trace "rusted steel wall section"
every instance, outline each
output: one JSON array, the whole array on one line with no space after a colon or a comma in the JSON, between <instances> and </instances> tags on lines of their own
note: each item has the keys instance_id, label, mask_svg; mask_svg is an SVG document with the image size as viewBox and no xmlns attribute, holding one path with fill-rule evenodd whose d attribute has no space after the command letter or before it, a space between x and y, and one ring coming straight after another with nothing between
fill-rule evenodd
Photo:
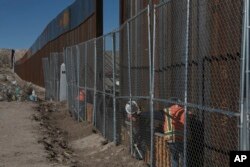
<instances>
[{"instance_id":1,"label":"rusted steel wall section","mask_svg":"<svg viewBox=\"0 0 250 167\"><path fill-rule=\"evenodd\" d=\"M89 0L85 2L85 0L78 0L67 8L61 13L51 22L48 25L44 31L39 37L34 44L20 61L17 62L15 66L15 72L23 79L31 82L40 86L44 86L44 81L42 67L42 57L48 57L49 54L53 52L62 52L65 47L77 44L102 35L103 31L102 4L102 0ZM75 15L78 18L74 18ZM57 25L50 26L54 24ZM53 28L58 28L54 30Z\"/></svg>"}]
</instances>

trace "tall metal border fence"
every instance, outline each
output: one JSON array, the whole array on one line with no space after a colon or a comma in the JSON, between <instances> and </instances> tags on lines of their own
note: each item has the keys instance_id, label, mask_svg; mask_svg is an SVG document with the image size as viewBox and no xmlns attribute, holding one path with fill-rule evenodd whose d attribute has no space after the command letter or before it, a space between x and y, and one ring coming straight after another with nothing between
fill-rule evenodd
<instances>
[{"instance_id":1,"label":"tall metal border fence","mask_svg":"<svg viewBox=\"0 0 250 167\"><path fill-rule=\"evenodd\" d=\"M66 48L64 52L64 62L66 67L68 102L69 110L78 121L87 121L93 124L105 138L118 144L123 144L129 147L130 153L135 158L143 160L151 166L163 167L172 166L229 166L230 151L237 150L249 150L249 138L248 101L249 73L246 73L249 68L249 30L247 26L249 22L249 1L221 1L205 0L201 1L195 0L168 0L152 7L148 6L126 22L117 30L98 38ZM58 66L52 65L58 62L55 54L48 59L43 59L44 69L50 69L44 73L46 91L46 97L53 97L56 101L58 94L55 90L58 86L57 77Z\"/></svg>"},{"instance_id":2,"label":"tall metal border fence","mask_svg":"<svg viewBox=\"0 0 250 167\"><path fill-rule=\"evenodd\" d=\"M61 12L52 20L49 23L33 44L25 54L22 58L15 63L15 71L22 79L33 83L40 86L44 87L44 80L42 68L42 59L46 57L53 52L63 52L65 47L70 46L81 43L96 37L103 35L103 0L75 0L71 5L66 8Z\"/></svg>"}]
</instances>

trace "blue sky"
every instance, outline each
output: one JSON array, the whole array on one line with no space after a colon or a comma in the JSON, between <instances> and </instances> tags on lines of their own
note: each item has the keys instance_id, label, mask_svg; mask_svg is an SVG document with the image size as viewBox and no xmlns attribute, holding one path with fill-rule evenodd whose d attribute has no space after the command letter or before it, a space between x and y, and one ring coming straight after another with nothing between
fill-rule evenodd
<instances>
[{"instance_id":1,"label":"blue sky","mask_svg":"<svg viewBox=\"0 0 250 167\"><path fill-rule=\"evenodd\" d=\"M73 0L0 0L0 48L29 48L40 34L49 22L59 14L63 9L75 1ZM104 33L109 32L118 27L119 23L119 0L103 0L104 5Z\"/></svg>"}]
</instances>

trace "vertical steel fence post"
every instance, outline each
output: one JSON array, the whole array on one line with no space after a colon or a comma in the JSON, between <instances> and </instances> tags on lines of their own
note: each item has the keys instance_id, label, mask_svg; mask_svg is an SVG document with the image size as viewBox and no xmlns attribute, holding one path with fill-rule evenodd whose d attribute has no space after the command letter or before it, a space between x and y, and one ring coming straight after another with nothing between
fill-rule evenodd
<instances>
[{"instance_id":1,"label":"vertical steel fence post","mask_svg":"<svg viewBox=\"0 0 250 167\"><path fill-rule=\"evenodd\" d=\"M130 40L130 22L127 22L127 27L126 25L127 31L127 38L128 60L128 82L129 86L128 84L129 90L129 101L131 109L132 111L132 99L131 84L131 48L130 43L131 45ZM133 155L133 123L131 118L130 120L130 147L131 155Z\"/></svg>"},{"instance_id":2,"label":"vertical steel fence post","mask_svg":"<svg viewBox=\"0 0 250 167\"><path fill-rule=\"evenodd\" d=\"M250 149L249 144L250 140L249 137L250 139L249 133L250 129L249 124L250 123L249 116L250 116L249 109L250 106L249 105L249 76L250 73L249 68L249 60L250 62L249 55L249 34L250 36L249 32L250 26L249 21L250 11L249 7L250 3L249 0L248 0L247 11L247 34L246 49L247 47L246 56L247 56L246 63L247 70L246 71L247 77L246 86L247 84L246 90L247 94L246 101L246 126L245 130L246 134L246 150L249 150Z\"/></svg>"},{"instance_id":3,"label":"vertical steel fence post","mask_svg":"<svg viewBox=\"0 0 250 167\"><path fill-rule=\"evenodd\" d=\"M245 68L247 68L246 65L247 50L248 44L247 46L248 22L248 17L247 15L249 14L248 10L249 0L244 0L244 13L243 17L242 40L242 48L241 53L242 51L241 62L241 72L240 99L240 140L240 150L247 150L246 139L246 131L248 131L246 122L247 124L246 116L246 112L245 108L248 106L245 105L245 101L248 98L244 99L245 95L247 96L245 93L245 88L246 78L245 78L247 74Z\"/></svg>"},{"instance_id":4,"label":"vertical steel fence post","mask_svg":"<svg viewBox=\"0 0 250 167\"><path fill-rule=\"evenodd\" d=\"M94 102L93 107L93 124L96 128L96 91L97 87L96 89L97 77L96 79L97 75L97 51L96 38L94 41L94 97L93 101L94 99L93 104Z\"/></svg>"},{"instance_id":5,"label":"vertical steel fence post","mask_svg":"<svg viewBox=\"0 0 250 167\"><path fill-rule=\"evenodd\" d=\"M74 110L72 111L75 117L74 104L74 100L73 102L74 98L74 82L73 78L74 80L73 75L74 77L73 70L73 61L72 56L73 58L72 54L73 55L72 51L73 49L74 48L70 47L70 60L71 58L70 62L71 76L72 76L71 79L71 110Z\"/></svg>"},{"instance_id":6,"label":"vertical steel fence post","mask_svg":"<svg viewBox=\"0 0 250 167\"><path fill-rule=\"evenodd\" d=\"M59 60L58 62L59 57L59 53L57 51L55 54L55 69L56 73L55 71L56 85L56 90L55 88L56 92L55 97L57 98L55 98L57 102L58 100L58 95L59 93L58 88L59 84L58 75L58 68Z\"/></svg>"},{"instance_id":7,"label":"vertical steel fence post","mask_svg":"<svg viewBox=\"0 0 250 167\"><path fill-rule=\"evenodd\" d=\"M149 68L149 76L150 80L149 83L150 107L150 132L151 130L150 135L150 166L153 167L154 165L154 105L153 101L154 97L154 59L155 51L154 53L155 47L154 49L155 43L155 27L156 21L155 17L156 17L155 9L154 7L153 14L153 57L152 54L152 50L151 45L152 47L151 40L151 15L150 10L151 12L150 6L149 4L147 8L148 26L148 48Z\"/></svg>"},{"instance_id":8,"label":"vertical steel fence post","mask_svg":"<svg viewBox=\"0 0 250 167\"><path fill-rule=\"evenodd\" d=\"M244 114L245 114L244 118L244 122L243 126L245 135L245 150L248 150L249 148L249 73L250 75L249 66L249 30L250 26L249 25L249 13L250 15L249 6L249 0L247 0L246 17L246 27L247 25L246 38L246 70L246 102L245 110Z\"/></svg>"},{"instance_id":9,"label":"vertical steel fence post","mask_svg":"<svg viewBox=\"0 0 250 167\"><path fill-rule=\"evenodd\" d=\"M67 61L67 48L65 48L63 49L64 55L64 61L66 73L66 94L68 107L69 110L69 96L68 91L69 93L69 89L68 84L69 86L68 79L68 75L67 77L68 73L67 64L66 65Z\"/></svg>"},{"instance_id":10,"label":"vertical steel fence post","mask_svg":"<svg viewBox=\"0 0 250 167\"><path fill-rule=\"evenodd\" d=\"M102 66L103 64L102 68L103 76L103 135L106 139L106 97L105 92L106 94L105 85L105 77L106 79L105 74L105 57L106 45L105 41L106 43L105 37L103 37L103 59L102 59L103 61Z\"/></svg>"},{"instance_id":11,"label":"vertical steel fence post","mask_svg":"<svg viewBox=\"0 0 250 167\"><path fill-rule=\"evenodd\" d=\"M85 77L84 82L85 92L84 107L84 120L87 121L87 62L88 48L88 42L86 42L85 45L85 50L84 61L85 59L84 66L85 66L84 69L85 69L84 74L85 72L84 77Z\"/></svg>"},{"instance_id":12,"label":"vertical steel fence post","mask_svg":"<svg viewBox=\"0 0 250 167\"><path fill-rule=\"evenodd\" d=\"M112 35L112 41L113 49L112 47L113 53L113 139L115 144L117 144L117 137L116 133L117 135L116 118L116 35L115 31Z\"/></svg>"},{"instance_id":13,"label":"vertical steel fence post","mask_svg":"<svg viewBox=\"0 0 250 167\"><path fill-rule=\"evenodd\" d=\"M189 47L189 28L190 10L190 0L187 0L187 7L186 5L187 10L186 27L185 45L185 85L184 102L184 135L184 167L188 166L187 165L186 163L187 159L187 115L188 117L187 111L187 107L188 89L188 65Z\"/></svg>"},{"instance_id":14,"label":"vertical steel fence post","mask_svg":"<svg viewBox=\"0 0 250 167\"><path fill-rule=\"evenodd\" d=\"M76 45L77 55L77 91L78 95L77 108L77 112L78 118L77 119L79 123L80 120L79 113L80 111L79 112L80 108L80 103L79 105L80 101L80 93L79 88L80 74L79 75L80 71L80 54L79 45Z\"/></svg>"}]
</instances>

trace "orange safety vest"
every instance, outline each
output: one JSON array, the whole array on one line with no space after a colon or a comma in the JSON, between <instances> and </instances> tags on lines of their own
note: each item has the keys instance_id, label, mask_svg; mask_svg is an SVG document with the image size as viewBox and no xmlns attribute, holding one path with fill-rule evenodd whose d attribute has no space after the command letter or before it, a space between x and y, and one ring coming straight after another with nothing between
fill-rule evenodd
<instances>
[{"instance_id":1,"label":"orange safety vest","mask_svg":"<svg viewBox=\"0 0 250 167\"><path fill-rule=\"evenodd\" d=\"M170 107L165 109L165 119L163 127L164 131L165 134L170 136L171 138L169 139L172 139L176 141L183 141L183 137L184 123L184 108L178 105L173 105Z\"/></svg>"},{"instance_id":2,"label":"orange safety vest","mask_svg":"<svg viewBox=\"0 0 250 167\"><path fill-rule=\"evenodd\" d=\"M79 96L76 97L76 100L83 101L85 100L85 93L82 89L81 91L80 89Z\"/></svg>"}]
</instances>

